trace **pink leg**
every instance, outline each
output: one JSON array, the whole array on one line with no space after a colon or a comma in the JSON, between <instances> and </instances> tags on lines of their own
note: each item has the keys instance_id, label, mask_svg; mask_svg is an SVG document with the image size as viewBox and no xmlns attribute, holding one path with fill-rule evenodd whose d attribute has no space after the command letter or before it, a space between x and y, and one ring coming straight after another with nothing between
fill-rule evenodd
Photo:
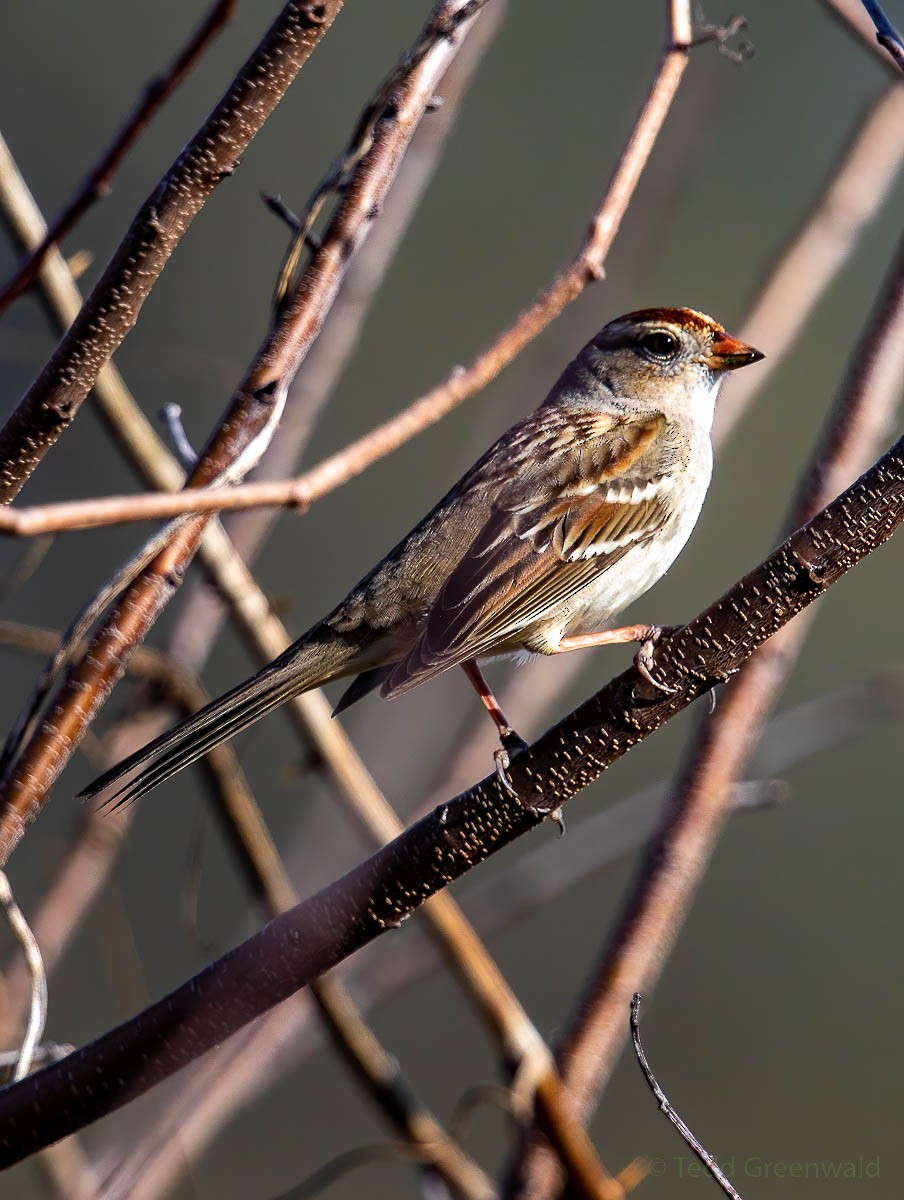
<instances>
[{"instance_id":1,"label":"pink leg","mask_svg":"<svg viewBox=\"0 0 904 1200\"><path fill-rule=\"evenodd\" d=\"M527 744L517 733L508 721L495 695L476 662L472 660L461 664L462 668L478 695L486 710L495 724L503 748L494 752L497 773L502 783L512 795L517 795L507 775L507 769L510 764L509 751L516 752L527 748Z\"/></svg>"},{"instance_id":2,"label":"pink leg","mask_svg":"<svg viewBox=\"0 0 904 1200\"><path fill-rule=\"evenodd\" d=\"M493 721L503 745L511 749L523 749L526 745L509 723L495 695L476 662L472 660L462 664L462 668L480 698L483 705Z\"/></svg>"},{"instance_id":3,"label":"pink leg","mask_svg":"<svg viewBox=\"0 0 904 1200\"><path fill-rule=\"evenodd\" d=\"M659 690L669 694L675 692L673 688L658 681L652 674L652 652L657 641L678 627L667 627L639 624L562 638L554 652L559 653L605 645L629 643L641 643L641 647L634 659L635 667L648 682Z\"/></svg>"}]
</instances>

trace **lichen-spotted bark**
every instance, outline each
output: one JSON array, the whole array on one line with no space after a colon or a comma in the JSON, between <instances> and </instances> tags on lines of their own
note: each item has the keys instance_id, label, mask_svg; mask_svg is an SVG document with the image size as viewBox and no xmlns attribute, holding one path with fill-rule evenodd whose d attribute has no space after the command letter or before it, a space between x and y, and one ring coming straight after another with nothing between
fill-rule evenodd
<instances>
[{"instance_id":1,"label":"lichen-spotted bark","mask_svg":"<svg viewBox=\"0 0 904 1200\"><path fill-rule=\"evenodd\" d=\"M103 367L135 324L142 305L181 238L218 183L234 171L245 150L333 22L343 0L293 0L285 6L216 107L139 210L122 242L67 333L0 433L0 504L12 501L54 443L73 420Z\"/></svg>"}]
</instances>

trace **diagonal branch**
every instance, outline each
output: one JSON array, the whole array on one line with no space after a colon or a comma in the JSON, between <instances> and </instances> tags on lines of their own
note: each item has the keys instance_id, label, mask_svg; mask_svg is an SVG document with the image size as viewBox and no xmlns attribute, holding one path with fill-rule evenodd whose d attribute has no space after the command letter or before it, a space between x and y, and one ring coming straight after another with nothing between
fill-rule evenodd
<instances>
[{"instance_id":1,"label":"diagonal branch","mask_svg":"<svg viewBox=\"0 0 904 1200\"><path fill-rule=\"evenodd\" d=\"M335 19L342 0L290 0L209 116L145 202L79 314L38 377L0 432L0 503L10 503L76 415L103 367L131 329L146 298L184 233L217 185L235 170L241 156Z\"/></svg>"},{"instance_id":2,"label":"diagonal branch","mask_svg":"<svg viewBox=\"0 0 904 1200\"><path fill-rule=\"evenodd\" d=\"M768 639L889 538L904 519L904 437L863 476L697 618L666 641L656 653L656 674L677 689L665 698L632 669L619 676L538 740L511 768L511 778L523 801L511 797L495 775L433 812L339 880L280 917L150 1008L57 1064L0 1093L0 1166L8 1166L142 1094L405 918L432 895L543 821L543 813L559 807L635 746L720 681L728 678Z\"/></svg>"},{"instance_id":3,"label":"diagonal branch","mask_svg":"<svg viewBox=\"0 0 904 1200\"><path fill-rule=\"evenodd\" d=\"M575 1012L556 1050L579 1113L585 1117L613 1068L626 1036L623 1015L634 991L651 989L663 968L728 815L733 785L741 778L771 707L794 666L816 610L812 607L792 624L785 627L751 660L725 690L715 713L702 725L687 754L685 765L660 827L650 842L611 938L586 983ZM904 382L904 240L876 310L867 320L859 347L820 446L785 526L793 531L838 492L872 456L885 437ZM555 1195L558 1166L536 1139L518 1169L532 1196Z\"/></svg>"},{"instance_id":4,"label":"diagonal branch","mask_svg":"<svg viewBox=\"0 0 904 1200\"><path fill-rule=\"evenodd\" d=\"M390 101L367 133L367 149L361 153L353 143L356 167L344 184L341 200L316 253L275 315L272 329L251 364L224 417L193 471L188 485L199 486L224 477L261 450L261 434L272 425L274 412L283 406L287 389L324 321L354 252L363 243L391 186L405 150L458 43L456 16L467 16L463 31L475 20L470 0L441 0L425 27L433 42L403 77L397 79ZM25 747L5 790L5 805L0 818L0 857L5 861L31 819L37 815L51 786L124 669L130 652L140 643L179 585L204 530L206 518L196 516L175 530L168 544L124 594L98 632L84 658L69 671L52 712Z\"/></svg>"},{"instance_id":5,"label":"diagonal branch","mask_svg":"<svg viewBox=\"0 0 904 1200\"><path fill-rule=\"evenodd\" d=\"M42 240L28 255L6 284L0 288L0 316L4 313L11 303L29 287L39 273L49 249L63 240L73 229L91 205L109 193L114 174L132 146L169 96L173 93L217 35L232 18L236 0L217 0L169 68L147 84L141 98L130 113L99 161L91 170L72 199L47 231Z\"/></svg>"}]
</instances>

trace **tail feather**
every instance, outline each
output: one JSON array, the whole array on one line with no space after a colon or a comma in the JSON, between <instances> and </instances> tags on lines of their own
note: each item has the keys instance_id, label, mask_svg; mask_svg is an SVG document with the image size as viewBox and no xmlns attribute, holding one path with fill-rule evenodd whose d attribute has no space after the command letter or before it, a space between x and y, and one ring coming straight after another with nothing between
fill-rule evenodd
<instances>
[{"instance_id":1,"label":"tail feather","mask_svg":"<svg viewBox=\"0 0 904 1200\"><path fill-rule=\"evenodd\" d=\"M139 798L223 742L229 739L287 700L344 672L342 668L355 656L348 648L305 644L293 648L256 675L205 706L104 773L78 796L84 801L108 793L102 802L118 808ZM111 791L111 787L123 778L125 783Z\"/></svg>"}]
</instances>

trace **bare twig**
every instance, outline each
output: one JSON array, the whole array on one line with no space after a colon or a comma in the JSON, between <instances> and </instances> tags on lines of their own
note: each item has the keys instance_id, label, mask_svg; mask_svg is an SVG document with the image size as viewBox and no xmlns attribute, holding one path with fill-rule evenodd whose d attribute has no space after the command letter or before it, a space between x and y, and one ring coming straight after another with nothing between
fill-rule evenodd
<instances>
[{"instance_id":1,"label":"bare twig","mask_svg":"<svg viewBox=\"0 0 904 1200\"><path fill-rule=\"evenodd\" d=\"M571 1119L548 1048L496 965L450 897L436 895L424 914L438 943L500 1043L511 1070L522 1073L523 1103L529 1105L536 1090L538 1113L572 1179L584 1197L620 1196L622 1189L601 1167L584 1128ZM330 706L319 692L297 695L286 707L306 738L310 737L339 787L350 814L374 845L380 847L401 833L402 824L364 766L338 722L332 721ZM260 657L268 661L282 652L291 640L279 618L261 603L260 593L243 562L234 555L229 571L221 574L222 594Z\"/></svg>"},{"instance_id":2,"label":"bare twig","mask_svg":"<svg viewBox=\"0 0 904 1200\"><path fill-rule=\"evenodd\" d=\"M24 1078L30 1071L35 1052L42 1039L46 1022L47 1006L47 983L40 949L27 921L16 902L6 872L0 871L0 903L9 926L20 945L31 976L31 995L30 1012L25 1033L12 1076L14 1082Z\"/></svg>"},{"instance_id":3,"label":"bare twig","mask_svg":"<svg viewBox=\"0 0 904 1200\"><path fill-rule=\"evenodd\" d=\"M312 259L289 299L281 306L272 329L250 367L218 429L193 472L190 485L202 486L232 470L239 461L248 469L250 456L260 449L261 432L272 425L273 409L283 405L288 386L320 329L356 247L362 244L381 207L411 136L425 110L438 80L457 47L442 24L443 14L467 10L466 0L449 0L437 6L436 37L432 50L413 68L405 86L396 88L393 109L380 120L368 152L360 159L355 179L347 186L317 254ZM28 743L6 790L6 807L0 819L0 859L7 856L41 806L48 790L121 672L130 650L140 642L176 589L204 529L205 518L194 517L171 538L169 544L125 594L101 628L84 660L70 671L51 716Z\"/></svg>"},{"instance_id":4,"label":"bare twig","mask_svg":"<svg viewBox=\"0 0 904 1200\"><path fill-rule=\"evenodd\" d=\"M312 1025L310 1007L299 1002L268 1013L257 1025L222 1048L214 1062L201 1061L155 1121L129 1149L129 1170L120 1176L121 1189L108 1200L149 1200L171 1188L186 1161L195 1162L200 1152L237 1111L253 1103L262 1089L322 1046L322 1038ZM474 883L462 901L465 912L485 940L538 905L551 902L587 877L637 847L652 830L666 793L666 782L621 800L577 824L566 839L529 850L500 875ZM781 714L768 725L756 757L756 770L784 771L804 757L875 727L876 720L900 716L904 702L904 680L900 669L829 696L818 698ZM432 971L440 961L437 947L429 942L420 929L408 929L405 941L379 947L379 957L359 957L350 972L354 993L365 1012ZM510 1112L514 1103L510 1090L498 1088Z\"/></svg>"},{"instance_id":5,"label":"bare twig","mask_svg":"<svg viewBox=\"0 0 904 1200\"><path fill-rule=\"evenodd\" d=\"M879 4L876 0L861 0L863 5L876 29L876 40L889 54L902 72L904 72L904 44L901 37Z\"/></svg>"},{"instance_id":6,"label":"bare twig","mask_svg":"<svg viewBox=\"0 0 904 1200\"><path fill-rule=\"evenodd\" d=\"M665 48L647 98L613 174L604 199L591 220L590 229L575 259L490 346L466 367L455 369L445 380L393 418L326 459L301 477L309 504L344 483L433 424L490 382L592 282L603 277L606 257L672 103L687 63L692 31L689 0L669 0L670 21Z\"/></svg>"},{"instance_id":7,"label":"bare twig","mask_svg":"<svg viewBox=\"0 0 904 1200\"><path fill-rule=\"evenodd\" d=\"M741 665L756 649L890 537L904 519L904 437L873 467L705 612L661 644L655 655L657 676L676 689L665 697L631 669L612 681L512 763L509 774L522 799L512 797L495 774L420 822L347 875L280 917L140 1015L72 1055L59 1067L49 1067L0 1093L0 1166L7 1166L119 1106L165 1078L401 920L453 880L542 821L544 811L561 805L615 761ZM41 1121L33 1120L34 1105L40 1105Z\"/></svg>"},{"instance_id":8,"label":"bare twig","mask_svg":"<svg viewBox=\"0 0 904 1200\"><path fill-rule=\"evenodd\" d=\"M328 321L292 385L279 434L254 474L257 480L278 478L293 473L310 437L362 335L368 313L396 251L408 229L458 117L462 99L481 60L501 26L505 13L504 0L495 0L482 13L439 83L443 101L441 108L419 124L404 159L382 215L362 249L353 262L339 292ZM200 670L215 640L225 611L206 579L191 575L170 638L171 651ZM279 515L276 510L258 510L232 516L228 523L229 538L247 563L252 562Z\"/></svg>"},{"instance_id":9,"label":"bare twig","mask_svg":"<svg viewBox=\"0 0 904 1200\"><path fill-rule=\"evenodd\" d=\"M722 447L754 400L795 345L805 324L819 301L857 247L861 234L887 198L904 162L904 87L895 82L868 111L834 165L828 181L802 223L778 258L740 328L740 337L766 349L768 355L757 371L746 377L742 371L729 382L723 402L717 408L713 437L716 448Z\"/></svg>"},{"instance_id":10,"label":"bare twig","mask_svg":"<svg viewBox=\"0 0 904 1200\"><path fill-rule=\"evenodd\" d=\"M442 418L456 406L491 382L590 282L603 276L605 259L672 102L687 63L691 34L689 3L675 0L664 54L646 102L579 253L570 266L539 296L526 311L466 368L457 368L448 378L395 417L344 448L296 480L284 484L247 484L256 503L280 503L305 508ZM132 498L132 509L120 499L111 500L109 514L117 520L137 519L132 513L160 515L174 505L177 511L193 511L190 506L197 503L196 511L220 511L234 505L218 503L226 497L148 497ZM90 519L90 513L79 512L79 520ZM234 504L235 508L249 507L247 502Z\"/></svg>"},{"instance_id":11,"label":"bare twig","mask_svg":"<svg viewBox=\"0 0 904 1200\"><path fill-rule=\"evenodd\" d=\"M8 507L0 509L0 533L29 537L38 535L188 514L244 510L260 507L285 507L306 510L310 502L302 481L282 480L241 484L233 488L201 488L175 493L154 493L73 501L27 508Z\"/></svg>"},{"instance_id":12,"label":"bare twig","mask_svg":"<svg viewBox=\"0 0 904 1200\"><path fill-rule=\"evenodd\" d=\"M740 777L770 706L793 666L815 610L810 609L806 616L781 631L722 693L716 712L702 724L660 829L652 840L625 903L614 933L591 974L575 1013L557 1049L579 1111L585 1116L612 1067L624 1037L623 1014L635 989L651 987L661 971L726 819L731 786ZM786 528L799 526L856 474L883 439L900 394L904 364L904 246L903 242L876 313L869 319L825 437ZM522 1177L529 1176L538 1195L552 1194L557 1167L538 1149L522 1164Z\"/></svg>"},{"instance_id":13,"label":"bare twig","mask_svg":"<svg viewBox=\"0 0 904 1200\"><path fill-rule=\"evenodd\" d=\"M662 1111L679 1133L687 1145L710 1173L725 1193L733 1200L742 1200L741 1196L732 1185L714 1157L701 1143L674 1109L657 1081L647 1060L642 1044L639 1026L639 1013L642 996L636 992L631 1002L630 1019L630 1027L636 1058L643 1074Z\"/></svg>"},{"instance_id":14,"label":"bare twig","mask_svg":"<svg viewBox=\"0 0 904 1200\"><path fill-rule=\"evenodd\" d=\"M149 292L180 239L217 185L234 170L244 151L329 28L340 8L340 0L290 0L209 116L138 213L113 258L42 372L0 432L0 502L9 503L75 416L102 369L132 327Z\"/></svg>"},{"instance_id":15,"label":"bare twig","mask_svg":"<svg viewBox=\"0 0 904 1200\"><path fill-rule=\"evenodd\" d=\"M38 274L48 249L64 239L91 206L110 192L113 178L125 156L168 97L173 93L220 31L232 19L236 0L217 0L170 67L147 84L140 99L96 165L89 173L72 199L48 230L41 243L32 251L7 283L0 288L0 316L16 297L26 290Z\"/></svg>"},{"instance_id":16,"label":"bare twig","mask_svg":"<svg viewBox=\"0 0 904 1200\"><path fill-rule=\"evenodd\" d=\"M191 444L182 423L182 408L174 402L168 402L161 407L160 418L165 427L172 448L180 464L187 473L194 469L197 462L197 453Z\"/></svg>"},{"instance_id":17,"label":"bare twig","mask_svg":"<svg viewBox=\"0 0 904 1200\"><path fill-rule=\"evenodd\" d=\"M588 1141L582 1130L570 1130L561 1132L558 1140L566 1144L571 1160L580 1152L583 1156L581 1166L585 1179L583 1191L585 1195L596 1197L611 1195L621 1195L621 1187L614 1191L606 1189L606 1176L598 1180L592 1175L594 1170L599 1174L600 1168L590 1150ZM509 1018L508 1031L510 1035L509 1046L510 1053L520 1061L533 1043L529 1038L526 1043L523 1029L516 1029L514 1041L511 1040L511 1019ZM549 1089L554 1085L550 1082L545 1085L547 1098L544 1106L549 1109L552 1105ZM348 771L347 764L351 756L345 750L341 757L346 776ZM557 1121L563 1128L567 1123L556 1113L548 1119ZM329 253L332 249L328 237L323 240L323 251ZM440 36L448 36L448 22L439 29ZM466 12L474 11L472 6L463 5L461 11ZM315 701L315 697L309 697L304 700L309 705ZM586 1182L588 1175L595 1180L592 1186ZM418 62L426 61L426 56L418 57ZM521 1025L527 1024L522 1015ZM395 102L399 108L399 101L396 95ZM347 243L343 250L347 253ZM536 1040L536 1033L531 1036Z\"/></svg>"}]
</instances>

